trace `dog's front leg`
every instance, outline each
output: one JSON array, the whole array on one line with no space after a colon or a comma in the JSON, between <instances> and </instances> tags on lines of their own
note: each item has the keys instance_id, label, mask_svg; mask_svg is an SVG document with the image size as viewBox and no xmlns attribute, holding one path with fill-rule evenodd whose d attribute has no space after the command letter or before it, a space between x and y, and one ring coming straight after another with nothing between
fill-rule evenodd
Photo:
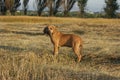
<instances>
[{"instance_id":1,"label":"dog's front leg","mask_svg":"<svg viewBox=\"0 0 120 80\"><path fill-rule=\"evenodd\" d=\"M54 45L54 55L57 56L58 54L58 45Z\"/></svg>"}]
</instances>

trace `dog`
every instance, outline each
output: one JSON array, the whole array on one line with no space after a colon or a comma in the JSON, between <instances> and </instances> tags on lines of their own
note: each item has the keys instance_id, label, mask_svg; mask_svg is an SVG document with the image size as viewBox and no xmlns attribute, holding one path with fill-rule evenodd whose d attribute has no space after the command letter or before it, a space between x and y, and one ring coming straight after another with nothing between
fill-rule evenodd
<instances>
[{"instance_id":1,"label":"dog","mask_svg":"<svg viewBox=\"0 0 120 80\"><path fill-rule=\"evenodd\" d=\"M53 43L54 49L54 53L53 53L55 56L58 55L58 51L59 47L65 46L68 47L72 47L72 48L74 52L77 57L79 63L81 60L82 55L81 57L82 45L82 40L79 36L72 34L65 34L61 32L56 29L56 26L52 25L47 25L49 26L45 27L43 31L45 35L46 34L49 35L50 38L52 43Z\"/></svg>"}]
</instances>

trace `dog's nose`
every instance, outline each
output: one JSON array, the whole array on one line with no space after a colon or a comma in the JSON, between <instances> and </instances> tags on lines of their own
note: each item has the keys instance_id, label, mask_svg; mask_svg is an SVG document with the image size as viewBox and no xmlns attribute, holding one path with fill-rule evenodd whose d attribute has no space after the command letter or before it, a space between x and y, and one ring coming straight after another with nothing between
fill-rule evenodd
<instances>
[{"instance_id":1,"label":"dog's nose","mask_svg":"<svg viewBox=\"0 0 120 80\"><path fill-rule=\"evenodd\" d=\"M47 30L47 27L45 27L43 31L45 34Z\"/></svg>"},{"instance_id":2,"label":"dog's nose","mask_svg":"<svg viewBox=\"0 0 120 80\"><path fill-rule=\"evenodd\" d=\"M49 33L48 27L45 27L43 31L45 35L46 34L50 34Z\"/></svg>"}]
</instances>

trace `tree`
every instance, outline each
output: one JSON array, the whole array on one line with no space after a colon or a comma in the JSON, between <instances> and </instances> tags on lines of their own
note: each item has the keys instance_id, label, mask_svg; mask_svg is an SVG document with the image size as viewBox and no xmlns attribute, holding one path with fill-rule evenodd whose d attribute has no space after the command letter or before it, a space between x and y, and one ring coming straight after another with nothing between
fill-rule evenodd
<instances>
[{"instance_id":1,"label":"tree","mask_svg":"<svg viewBox=\"0 0 120 80\"><path fill-rule=\"evenodd\" d=\"M38 14L40 17L43 10L44 10L47 5L47 0L38 0Z\"/></svg>"},{"instance_id":2,"label":"tree","mask_svg":"<svg viewBox=\"0 0 120 80\"><path fill-rule=\"evenodd\" d=\"M53 8L55 0L47 0L47 4L49 8L49 15L52 16L53 16Z\"/></svg>"},{"instance_id":3,"label":"tree","mask_svg":"<svg viewBox=\"0 0 120 80\"><path fill-rule=\"evenodd\" d=\"M11 15L15 15L15 13L18 7L21 5L20 0L5 0L5 3L6 9L10 11Z\"/></svg>"},{"instance_id":4,"label":"tree","mask_svg":"<svg viewBox=\"0 0 120 80\"><path fill-rule=\"evenodd\" d=\"M0 0L0 14L5 15L6 13L6 9L4 0Z\"/></svg>"},{"instance_id":5,"label":"tree","mask_svg":"<svg viewBox=\"0 0 120 80\"><path fill-rule=\"evenodd\" d=\"M25 0L23 1L24 9L24 15L27 15L27 5L29 1L30 0Z\"/></svg>"},{"instance_id":6,"label":"tree","mask_svg":"<svg viewBox=\"0 0 120 80\"><path fill-rule=\"evenodd\" d=\"M59 8L62 4L62 0L48 0L49 13L50 17L51 16L57 15L55 14L57 13Z\"/></svg>"},{"instance_id":7,"label":"tree","mask_svg":"<svg viewBox=\"0 0 120 80\"><path fill-rule=\"evenodd\" d=\"M106 13L106 17L110 18L114 18L117 17L116 12L116 10L120 9L119 8L119 4L118 6L117 0L105 0L106 6L104 9L105 13Z\"/></svg>"},{"instance_id":8,"label":"tree","mask_svg":"<svg viewBox=\"0 0 120 80\"><path fill-rule=\"evenodd\" d=\"M54 6L54 10L53 14L56 15L56 13L57 13L59 8L62 4L63 1L61 0L57 0Z\"/></svg>"},{"instance_id":9,"label":"tree","mask_svg":"<svg viewBox=\"0 0 120 80\"><path fill-rule=\"evenodd\" d=\"M80 16L83 17L85 13L85 11L84 11L88 0L78 0L78 4L80 11Z\"/></svg>"},{"instance_id":10,"label":"tree","mask_svg":"<svg viewBox=\"0 0 120 80\"><path fill-rule=\"evenodd\" d=\"M64 15L67 16L68 16L68 12L71 10L74 5L76 1L77 0L64 0Z\"/></svg>"},{"instance_id":11,"label":"tree","mask_svg":"<svg viewBox=\"0 0 120 80\"><path fill-rule=\"evenodd\" d=\"M38 15L40 16L42 12L45 8L46 7L50 8L49 9L49 15L52 16L56 15L56 13L57 13L59 8L62 4L62 1L64 0L39 0L37 1L38 5Z\"/></svg>"},{"instance_id":12,"label":"tree","mask_svg":"<svg viewBox=\"0 0 120 80\"><path fill-rule=\"evenodd\" d=\"M14 5L14 1L12 0L5 0L5 5L7 10L11 10L13 5Z\"/></svg>"},{"instance_id":13,"label":"tree","mask_svg":"<svg viewBox=\"0 0 120 80\"><path fill-rule=\"evenodd\" d=\"M11 9L11 11L10 11L12 15L15 15L15 13L18 7L21 5L20 0L14 0L14 4Z\"/></svg>"}]
</instances>

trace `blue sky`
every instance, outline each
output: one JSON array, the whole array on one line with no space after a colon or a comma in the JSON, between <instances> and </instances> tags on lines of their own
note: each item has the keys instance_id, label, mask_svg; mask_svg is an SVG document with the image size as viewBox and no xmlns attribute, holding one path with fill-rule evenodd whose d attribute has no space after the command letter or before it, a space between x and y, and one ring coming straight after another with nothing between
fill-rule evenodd
<instances>
[{"instance_id":1,"label":"blue sky","mask_svg":"<svg viewBox=\"0 0 120 80\"><path fill-rule=\"evenodd\" d=\"M88 0L86 8L86 10L94 12L99 12L103 11L103 9L105 6L105 0ZM28 7L29 10L37 9L37 6L35 4L35 0L29 0ZM72 9L74 11L79 10L78 5L77 7L77 2ZM120 0L118 0L118 4L120 5ZM20 9L22 9L22 5L20 7ZM21 4L22 3L22 0L21 0ZM120 8L119 11L120 13Z\"/></svg>"}]
</instances>

